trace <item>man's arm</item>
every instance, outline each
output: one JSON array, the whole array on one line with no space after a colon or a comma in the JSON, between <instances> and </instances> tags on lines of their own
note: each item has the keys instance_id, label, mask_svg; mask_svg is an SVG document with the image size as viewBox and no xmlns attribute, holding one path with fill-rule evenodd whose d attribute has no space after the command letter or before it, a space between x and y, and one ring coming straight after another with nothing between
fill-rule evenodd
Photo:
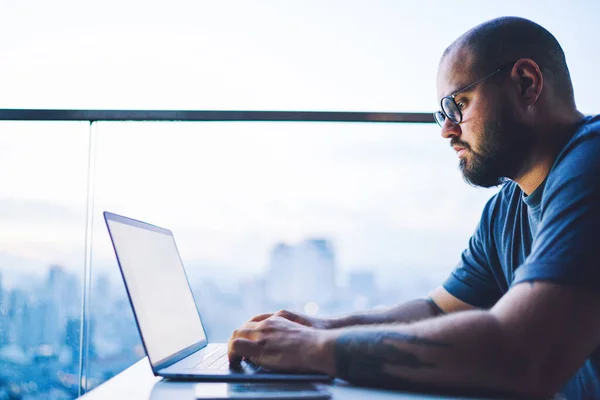
<instances>
[{"instance_id":1,"label":"man's arm","mask_svg":"<svg viewBox=\"0 0 600 400\"><path fill-rule=\"evenodd\" d=\"M417 299L410 301L382 310L375 310L351 314L341 317L330 319L328 328L338 328L361 325L404 323L414 322L458 311L473 310L477 308L459 300L453 296L440 286L431 293L424 299Z\"/></svg>"},{"instance_id":2,"label":"man's arm","mask_svg":"<svg viewBox=\"0 0 600 400\"><path fill-rule=\"evenodd\" d=\"M260 322L275 315L306 326L321 329L334 329L353 326L401 323L410 323L458 311L473 310L477 308L456 298L440 286L432 292L424 299L416 299L382 310L371 310L358 313L354 313L339 317L329 318L317 318L286 310L282 310L275 313L260 314L252 318L249 322Z\"/></svg>"},{"instance_id":3,"label":"man's arm","mask_svg":"<svg viewBox=\"0 0 600 400\"><path fill-rule=\"evenodd\" d=\"M404 383L427 384L439 387L495 390L526 396L548 396L556 393L584 362L600 342L600 319L596 316L600 305L600 294L578 288L543 282L517 284L490 311L468 311L407 325L348 328L324 332L320 345L322 351L315 353L309 363L309 367L355 383L378 385L398 385Z\"/></svg>"}]
</instances>

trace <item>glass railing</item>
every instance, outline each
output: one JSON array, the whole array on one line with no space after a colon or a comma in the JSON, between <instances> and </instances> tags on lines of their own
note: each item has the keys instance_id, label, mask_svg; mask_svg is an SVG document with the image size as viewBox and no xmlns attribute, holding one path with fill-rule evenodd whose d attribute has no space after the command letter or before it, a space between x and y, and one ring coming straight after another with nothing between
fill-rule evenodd
<instances>
[{"instance_id":1,"label":"glass railing","mask_svg":"<svg viewBox=\"0 0 600 400\"><path fill-rule=\"evenodd\" d=\"M87 122L11 122L1 121L0 126L0 179L2 187L0 203L0 398L40 398L46 396L57 398L73 398L79 393L79 379L82 289L84 266L88 151Z\"/></svg>"},{"instance_id":2,"label":"glass railing","mask_svg":"<svg viewBox=\"0 0 600 400\"><path fill-rule=\"evenodd\" d=\"M154 122L2 122L0 135L4 180L0 258L0 396L39 398L72 398L113 376L145 356L102 216L105 209L173 230L210 341L226 341L232 330L257 313L285 308L322 316L385 306L423 295L441 283L458 260L491 191L471 188L462 181L455 155L437 129L425 114L303 114L308 121L289 121L291 114L249 113L238 117L263 121ZM0 113L0 118L18 118L16 112ZM264 120L276 116L278 121Z\"/></svg>"}]
</instances>

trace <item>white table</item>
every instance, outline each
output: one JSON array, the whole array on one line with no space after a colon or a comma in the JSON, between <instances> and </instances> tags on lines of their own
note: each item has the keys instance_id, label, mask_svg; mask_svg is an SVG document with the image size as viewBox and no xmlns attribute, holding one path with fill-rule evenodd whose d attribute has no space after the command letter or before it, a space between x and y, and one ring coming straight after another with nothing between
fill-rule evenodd
<instances>
[{"instance_id":1,"label":"white table","mask_svg":"<svg viewBox=\"0 0 600 400\"><path fill-rule=\"evenodd\" d=\"M82 400L119 399L142 400L194 400L195 382L179 382L162 379L153 375L148 360L144 358L126 370L81 397ZM409 393L394 391L362 388L349 385L337 380L333 384L327 385L332 395L332 399L336 400L345 399L349 400L370 399L376 400L419 399L439 399L441 395L433 395ZM459 397L443 396L449 399L459 399L467 397Z\"/></svg>"}]
</instances>

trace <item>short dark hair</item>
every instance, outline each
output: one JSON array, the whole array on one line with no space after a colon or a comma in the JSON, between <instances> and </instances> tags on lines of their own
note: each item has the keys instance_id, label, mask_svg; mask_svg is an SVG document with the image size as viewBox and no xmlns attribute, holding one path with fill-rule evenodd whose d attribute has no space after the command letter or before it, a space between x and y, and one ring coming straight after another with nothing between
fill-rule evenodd
<instances>
[{"instance_id":1,"label":"short dark hair","mask_svg":"<svg viewBox=\"0 0 600 400\"><path fill-rule=\"evenodd\" d=\"M472 73L482 76L507 63L520 58L529 58L535 61L540 67L546 79L550 78L557 92L567 104L575 105L572 83L564 52L556 38L547 30L541 26L527 19L516 17L501 17L483 23L469 30L448 47L444 53L444 57L455 49L466 49L473 56Z\"/></svg>"}]
</instances>

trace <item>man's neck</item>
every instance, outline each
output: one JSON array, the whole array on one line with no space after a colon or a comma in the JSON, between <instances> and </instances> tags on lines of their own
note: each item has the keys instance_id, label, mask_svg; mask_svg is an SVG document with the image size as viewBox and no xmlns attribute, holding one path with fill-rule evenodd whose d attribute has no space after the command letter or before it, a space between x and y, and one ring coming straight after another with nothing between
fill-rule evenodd
<instances>
[{"instance_id":1,"label":"man's neck","mask_svg":"<svg viewBox=\"0 0 600 400\"><path fill-rule=\"evenodd\" d=\"M560 151L573 133L574 128L576 124L584 115L578 111L576 111L568 117L562 118L554 118L539 129L536 133L539 139L538 145L533 151L527 162L523 172L514 180L526 195L530 195L547 177Z\"/></svg>"}]
</instances>

